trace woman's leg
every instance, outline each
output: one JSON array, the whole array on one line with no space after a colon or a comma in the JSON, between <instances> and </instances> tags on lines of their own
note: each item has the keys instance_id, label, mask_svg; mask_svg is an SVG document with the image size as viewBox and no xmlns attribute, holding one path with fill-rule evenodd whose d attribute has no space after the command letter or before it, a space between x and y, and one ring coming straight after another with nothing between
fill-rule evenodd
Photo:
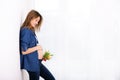
<instances>
[{"instance_id":1,"label":"woman's leg","mask_svg":"<svg viewBox=\"0 0 120 80\"><path fill-rule=\"evenodd\" d=\"M34 72L28 71L29 75L29 79L32 80L39 80L39 73L38 72Z\"/></svg>"},{"instance_id":2,"label":"woman's leg","mask_svg":"<svg viewBox=\"0 0 120 80\"><path fill-rule=\"evenodd\" d=\"M53 76L49 70L41 63L40 68L40 76L44 78L46 80L55 80L54 76Z\"/></svg>"}]
</instances>

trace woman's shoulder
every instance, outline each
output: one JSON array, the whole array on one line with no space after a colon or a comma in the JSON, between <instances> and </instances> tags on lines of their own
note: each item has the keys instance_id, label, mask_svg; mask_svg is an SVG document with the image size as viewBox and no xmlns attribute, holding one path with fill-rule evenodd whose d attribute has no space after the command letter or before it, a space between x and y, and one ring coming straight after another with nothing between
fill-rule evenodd
<instances>
[{"instance_id":1,"label":"woman's shoulder","mask_svg":"<svg viewBox=\"0 0 120 80\"><path fill-rule=\"evenodd\" d=\"M22 27L21 29L20 27L20 33L23 34L27 34L31 33L31 30L30 29L26 27Z\"/></svg>"},{"instance_id":2,"label":"woman's shoulder","mask_svg":"<svg viewBox=\"0 0 120 80\"><path fill-rule=\"evenodd\" d=\"M26 27L22 27L20 30L20 33L25 34L33 34L33 31Z\"/></svg>"},{"instance_id":3,"label":"woman's shoulder","mask_svg":"<svg viewBox=\"0 0 120 80\"><path fill-rule=\"evenodd\" d=\"M21 29L20 27L20 33L21 31L24 32L31 32L31 30L30 29L26 27L22 27Z\"/></svg>"},{"instance_id":4,"label":"woman's shoulder","mask_svg":"<svg viewBox=\"0 0 120 80\"><path fill-rule=\"evenodd\" d=\"M29 31L30 29L26 27L21 27L20 30L23 31L25 30Z\"/></svg>"}]
</instances>

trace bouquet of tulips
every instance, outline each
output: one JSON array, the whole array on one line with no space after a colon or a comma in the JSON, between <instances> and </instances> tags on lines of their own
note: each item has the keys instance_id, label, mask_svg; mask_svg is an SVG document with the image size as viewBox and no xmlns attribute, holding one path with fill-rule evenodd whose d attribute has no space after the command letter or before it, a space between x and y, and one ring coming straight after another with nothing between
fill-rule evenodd
<instances>
[{"instance_id":1,"label":"bouquet of tulips","mask_svg":"<svg viewBox=\"0 0 120 80\"><path fill-rule=\"evenodd\" d=\"M46 61L46 60L50 60L53 55L53 53L52 55L49 51L45 51L43 56L43 60Z\"/></svg>"}]
</instances>

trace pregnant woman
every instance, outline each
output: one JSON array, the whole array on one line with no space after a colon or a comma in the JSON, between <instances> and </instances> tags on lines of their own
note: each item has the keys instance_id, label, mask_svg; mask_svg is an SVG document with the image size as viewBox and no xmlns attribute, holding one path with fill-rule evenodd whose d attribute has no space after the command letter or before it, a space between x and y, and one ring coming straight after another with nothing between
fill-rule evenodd
<instances>
[{"instance_id":1,"label":"pregnant woman","mask_svg":"<svg viewBox=\"0 0 120 80\"><path fill-rule=\"evenodd\" d=\"M54 76L51 73L41 62L43 57L43 51L41 46L40 45L36 45L39 43L36 37L37 37L35 33L35 31L39 31L41 26L42 21L43 19L40 13L35 10L31 10L28 14L20 29L20 57L21 69L26 69L29 74L30 80L39 80L39 78L40 76L46 80L55 80Z\"/></svg>"}]
</instances>

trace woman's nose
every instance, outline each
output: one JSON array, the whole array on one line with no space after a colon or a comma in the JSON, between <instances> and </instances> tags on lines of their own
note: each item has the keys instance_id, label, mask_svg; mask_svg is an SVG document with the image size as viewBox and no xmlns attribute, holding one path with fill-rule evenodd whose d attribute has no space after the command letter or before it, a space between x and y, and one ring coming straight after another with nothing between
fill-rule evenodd
<instances>
[{"instance_id":1,"label":"woman's nose","mask_svg":"<svg viewBox=\"0 0 120 80\"><path fill-rule=\"evenodd\" d=\"M35 23L38 24L38 22Z\"/></svg>"}]
</instances>

